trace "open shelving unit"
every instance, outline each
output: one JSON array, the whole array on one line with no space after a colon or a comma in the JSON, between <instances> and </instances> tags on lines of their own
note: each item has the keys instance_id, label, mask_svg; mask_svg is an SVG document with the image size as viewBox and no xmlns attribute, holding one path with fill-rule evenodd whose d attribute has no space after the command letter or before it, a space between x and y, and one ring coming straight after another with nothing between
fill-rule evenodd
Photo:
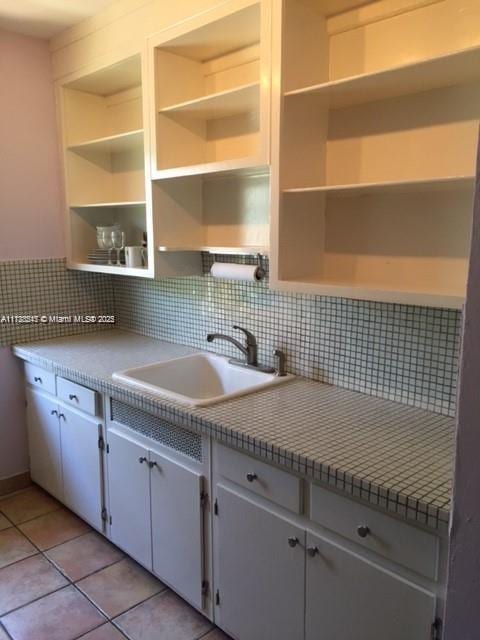
<instances>
[{"instance_id":1,"label":"open shelving unit","mask_svg":"<svg viewBox=\"0 0 480 640\"><path fill-rule=\"evenodd\" d=\"M240 170L269 164L270 29L269 0L234 0L149 38L150 66L155 93L151 108L152 148L152 179L160 179Z\"/></svg>"},{"instance_id":2,"label":"open shelving unit","mask_svg":"<svg viewBox=\"0 0 480 640\"><path fill-rule=\"evenodd\" d=\"M271 21L270 14L270 0L232 0L153 36L148 41L151 82L155 89L150 111L153 206L157 252L162 256L181 254L185 256L206 251L217 253L246 254L267 253L269 241L269 151Z\"/></svg>"},{"instance_id":3,"label":"open shelving unit","mask_svg":"<svg viewBox=\"0 0 480 640\"><path fill-rule=\"evenodd\" d=\"M66 79L58 88L61 111L65 177L68 259L68 268L100 272L152 277L154 259L151 214L151 193L148 186L145 164L142 70L142 58L139 54L86 73L76 74ZM97 249L96 226L117 224L126 233L126 245L141 245L145 232L150 242L148 264L140 268L89 263L88 254Z\"/></svg>"},{"instance_id":4,"label":"open shelving unit","mask_svg":"<svg viewBox=\"0 0 480 640\"><path fill-rule=\"evenodd\" d=\"M480 6L477 2L450 0L429 3L376 0L366 3L283 0L274 15L274 67L279 70L280 80L273 96L272 145L271 286L278 289L344 297L460 308L465 297L480 105Z\"/></svg>"},{"instance_id":5,"label":"open shelving unit","mask_svg":"<svg viewBox=\"0 0 480 640\"><path fill-rule=\"evenodd\" d=\"M191 176L154 182L154 207L158 207L158 215L155 214L156 236L160 241L157 248L160 253L185 252L200 252L240 254L266 254L268 250L269 234L269 173L250 175L229 174L214 176Z\"/></svg>"}]
</instances>

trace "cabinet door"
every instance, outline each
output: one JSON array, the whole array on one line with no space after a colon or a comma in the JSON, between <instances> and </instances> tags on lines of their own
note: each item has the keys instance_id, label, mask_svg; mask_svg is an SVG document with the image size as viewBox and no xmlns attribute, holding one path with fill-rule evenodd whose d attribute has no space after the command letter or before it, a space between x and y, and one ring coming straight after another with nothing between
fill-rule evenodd
<instances>
[{"instance_id":1,"label":"cabinet door","mask_svg":"<svg viewBox=\"0 0 480 640\"><path fill-rule=\"evenodd\" d=\"M97 529L102 530L103 485L102 454L98 445L102 427L97 420L65 408L60 408L60 424L62 465L65 503L77 514Z\"/></svg>"},{"instance_id":2,"label":"cabinet door","mask_svg":"<svg viewBox=\"0 0 480 640\"><path fill-rule=\"evenodd\" d=\"M162 579L198 608L202 608L203 552L203 512L201 502L201 495L203 479L202 475L191 470L166 457L150 452L151 470L151 496L153 559L153 570Z\"/></svg>"},{"instance_id":3,"label":"cabinet door","mask_svg":"<svg viewBox=\"0 0 480 640\"><path fill-rule=\"evenodd\" d=\"M137 443L113 431L108 431L107 435L109 450L107 457L108 473L109 512L111 520L111 540L149 570L152 566L151 555L150 483L149 479L150 473L148 462L148 450Z\"/></svg>"},{"instance_id":4,"label":"cabinet door","mask_svg":"<svg viewBox=\"0 0 480 640\"><path fill-rule=\"evenodd\" d=\"M218 486L218 514L215 528L218 561L216 586L219 591L219 605L216 610L220 626L238 640L304 640L304 576L305 564L304 531L276 514L255 503L254 499L248 500L222 486Z\"/></svg>"},{"instance_id":5,"label":"cabinet door","mask_svg":"<svg viewBox=\"0 0 480 640\"><path fill-rule=\"evenodd\" d=\"M58 415L58 407L54 399L50 398L35 390L27 389L27 417L28 439L31 477L34 481L59 500L63 500L60 436L60 429Z\"/></svg>"},{"instance_id":6,"label":"cabinet door","mask_svg":"<svg viewBox=\"0 0 480 640\"><path fill-rule=\"evenodd\" d=\"M311 534L307 534L306 595L306 640L349 640L353 637L357 640L423 640L430 638L432 622L435 616L435 596L390 572L356 555Z\"/></svg>"}]
</instances>

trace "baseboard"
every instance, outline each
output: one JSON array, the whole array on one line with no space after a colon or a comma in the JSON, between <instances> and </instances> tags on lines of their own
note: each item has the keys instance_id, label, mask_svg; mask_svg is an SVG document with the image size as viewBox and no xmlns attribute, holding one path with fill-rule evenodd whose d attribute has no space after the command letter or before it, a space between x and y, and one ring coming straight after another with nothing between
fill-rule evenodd
<instances>
[{"instance_id":1,"label":"baseboard","mask_svg":"<svg viewBox=\"0 0 480 640\"><path fill-rule=\"evenodd\" d=\"M29 472L25 472L8 478L0 479L0 496L2 496L25 488L31 485L31 480Z\"/></svg>"}]
</instances>

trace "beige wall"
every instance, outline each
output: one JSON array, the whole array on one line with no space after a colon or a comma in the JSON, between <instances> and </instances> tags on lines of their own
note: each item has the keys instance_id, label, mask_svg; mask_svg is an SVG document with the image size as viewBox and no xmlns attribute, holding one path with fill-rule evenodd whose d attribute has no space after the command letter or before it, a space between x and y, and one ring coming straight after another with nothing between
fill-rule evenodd
<instances>
[{"instance_id":1,"label":"beige wall","mask_svg":"<svg viewBox=\"0 0 480 640\"><path fill-rule=\"evenodd\" d=\"M65 255L61 222L61 200L54 97L49 49L46 41L0 31L0 80L2 84L0 103L0 260L51 257L60 257ZM24 396L20 365L12 356L9 347L0 350L0 479L25 472L28 468L24 411ZM2 306L0 293L0 311Z\"/></svg>"},{"instance_id":2,"label":"beige wall","mask_svg":"<svg viewBox=\"0 0 480 640\"><path fill-rule=\"evenodd\" d=\"M0 260L23 258L58 257L65 255L61 219L60 176L56 129L54 95L48 44L42 40L0 31L0 80L2 84L0 106Z\"/></svg>"}]
</instances>

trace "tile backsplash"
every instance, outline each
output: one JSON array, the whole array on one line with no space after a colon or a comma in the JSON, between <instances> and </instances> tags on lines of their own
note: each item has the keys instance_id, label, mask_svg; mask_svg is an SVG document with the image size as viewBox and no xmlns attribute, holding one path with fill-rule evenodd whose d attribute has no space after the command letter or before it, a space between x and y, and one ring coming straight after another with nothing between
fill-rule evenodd
<instances>
[{"instance_id":1,"label":"tile backsplash","mask_svg":"<svg viewBox=\"0 0 480 640\"><path fill-rule=\"evenodd\" d=\"M64 259L0 261L0 346L57 337L90 331L96 331L103 326L78 322L64 322L42 321L31 323L19 321L15 322L6 316L26 316L35 315L48 317L52 315L66 317L73 315L101 315L113 313L113 289L110 277L97 274L66 270Z\"/></svg>"},{"instance_id":2,"label":"tile backsplash","mask_svg":"<svg viewBox=\"0 0 480 640\"><path fill-rule=\"evenodd\" d=\"M264 363L272 364L272 350L278 346L287 354L287 367L290 372L317 380L449 415L454 415L456 403L456 387L461 325L461 315L459 311L285 293L270 290L266 281L255 283L214 280L208 273L213 256L204 255L204 276L151 281L114 276L113 281L117 326L154 337L237 356L236 348L224 342L206 343L207 332L218 331L242 338L231 326L237 324L253 331L259 343L259 356ZM222 260L236 260L222 256Z\"/></svg>"},{"instance_id":3,"label":"tile backsplash","mask_svg":"<svg viewBox=\"0 0 480 640\"><path fill-rule=\"evenodd\" d=\"M255 283L216 280L207 274L213 257L204 255L204 276L155 281L142 279L67 271L63 260L43 260L0 262L0 314L116 314L116 326L158 338L237 356L235 348L224 342L206 343L206 333L217 330L241 338L232 328L233 323L248 328L257 336L261 361L272 364L272 351L277 346L286 352L288 370L296 374L350 389L451 415L455 413L461 315L458 311L285 293L270 290L266 281ZM100 329L98 325L78 324L13 325L0 323L0 344L5 345ZM222 260L238 260L222 256Z\"/></svg>"}]
</instances>

